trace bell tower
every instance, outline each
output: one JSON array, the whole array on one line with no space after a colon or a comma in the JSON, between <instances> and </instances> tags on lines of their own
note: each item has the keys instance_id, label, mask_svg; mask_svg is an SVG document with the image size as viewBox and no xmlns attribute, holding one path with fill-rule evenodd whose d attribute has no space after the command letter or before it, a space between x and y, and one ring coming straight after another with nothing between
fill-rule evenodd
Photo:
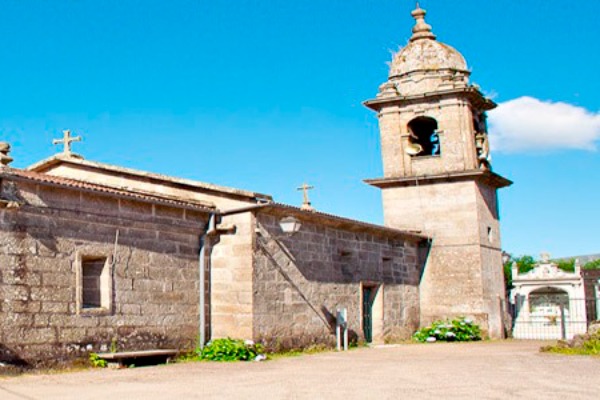
<instances>
[{"instance_id":1,"label":"bell tower","mask_svg":"<svg viewBox=\"0 0 600 400\"><path fill-rule=\"evenodd\" d=\"M384 177L365 181L381 189L382 193L385 225L400 229L421 231L432 239L420 287L421 324L425 325L437 319L465 316L473 317L491 337L501 337L503 333L501 300L505 297L499 228L497 190L513 183L492 171L487 132L486 113L497 105L484 96L477 86L469 83L470 72L462 55L452 47L438 41L425 20L426 11L418 6L412 13L415 22L409 43L393 56L387 81L381 85L375 99L366 101L365 105L376 112L379 120Z\"/></svg>"}]
</instances>

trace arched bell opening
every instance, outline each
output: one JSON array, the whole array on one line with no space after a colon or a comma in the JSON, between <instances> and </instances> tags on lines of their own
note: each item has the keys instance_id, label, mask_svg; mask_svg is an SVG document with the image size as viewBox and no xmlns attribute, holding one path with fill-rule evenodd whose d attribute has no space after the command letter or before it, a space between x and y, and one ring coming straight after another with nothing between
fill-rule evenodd
<instances>
[{"instance_id":1,"label":"arched bell opening","mask_svg":"<svg viewBox=\"0 0 600 400\"><path fill-rule=\"evenodd\" d=\"M416 117L408 123L408 127L409 135L408 139L409 143L406 149L407 154L414 156L439 156L441 152L439 136L437 132L438 124L436 120L430 117Z\"/></svg>"}]
</instances>

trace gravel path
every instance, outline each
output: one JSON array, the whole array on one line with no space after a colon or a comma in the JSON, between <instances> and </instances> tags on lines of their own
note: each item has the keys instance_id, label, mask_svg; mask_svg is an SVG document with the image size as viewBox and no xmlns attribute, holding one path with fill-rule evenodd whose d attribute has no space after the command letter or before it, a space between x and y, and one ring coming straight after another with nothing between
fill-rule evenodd
<instances>
[{"instance_id":1,"label":"gravel path","mask_svg":"<svg viewBox=\"0 0 600 400\"><path fill-rule=\"evenodd\" d=\"M501 341L463 344L413 344L356 350L344 353L331 352L258 363L192 363L118 370L92 370L79 372L0 378L0 400L137 399L353 399L445 399L458 398L483 399L600 399L600 358L543 354L537 352L541 343L522 341Z\"/></svg>"}]
</instances>

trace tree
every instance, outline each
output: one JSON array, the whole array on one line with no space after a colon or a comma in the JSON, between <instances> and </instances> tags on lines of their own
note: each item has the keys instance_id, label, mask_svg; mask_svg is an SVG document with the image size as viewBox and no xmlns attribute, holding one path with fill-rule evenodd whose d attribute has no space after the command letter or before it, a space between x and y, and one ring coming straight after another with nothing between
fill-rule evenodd
<instances>
[{"instance_id":1,"label":"tree","mask_svg":"<svg viewBox=\"0 0 600 400\"><path fill-rule=\"evenodd\" d=\"M566 260L556 260L552 263L556 263L559 269L561 269L567 272L574 272L575 268L575 259L570 259Z\"/></svg>"},{"instance_id":2,"label":"tree","mask_svg":"<svg viewBox=\"0 0 600 400\"><path fill-rule=\"evenodd\" d=\"M583 265L583 269L600 269L600 259L595 259L597 260L590 261Z\"/></svg>"},{"instance_id":3,"label":"tree","mask_svg":"<svg viewBox=\"0 0 600 400\"><path fill-rule=\"evenodd\" d=\"M504 274L505 282L507 290L510 290L512 287L512 266L515 261L517 264L519 273L525 273L533 269L537 262L532 256L528 255L523 255L519 257L515 257L511 256L508 261L504 265Z\"/></svg>"}]
</instances>

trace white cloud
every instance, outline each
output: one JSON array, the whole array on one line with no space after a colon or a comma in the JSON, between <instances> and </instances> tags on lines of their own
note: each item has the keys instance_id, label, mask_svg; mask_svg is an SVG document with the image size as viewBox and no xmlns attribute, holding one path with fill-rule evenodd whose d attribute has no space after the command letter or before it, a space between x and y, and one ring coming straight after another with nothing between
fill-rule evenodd
<instances>
[{"instance_id":1,"label":"white cloud","mask_svg":"<svg viewBox=\"0 0 600 400\"><path fill-rule=\"evenodd\" d=\"M580 149L594 151L600 138L600 112L591 112L581 107L562 102L541 101L535 98L525 96L512 100L500 103L496 109L489 112L489 126L491 147L496 151L507 152L517 152L537 150Z\"/></svg>"}]
</instances>

